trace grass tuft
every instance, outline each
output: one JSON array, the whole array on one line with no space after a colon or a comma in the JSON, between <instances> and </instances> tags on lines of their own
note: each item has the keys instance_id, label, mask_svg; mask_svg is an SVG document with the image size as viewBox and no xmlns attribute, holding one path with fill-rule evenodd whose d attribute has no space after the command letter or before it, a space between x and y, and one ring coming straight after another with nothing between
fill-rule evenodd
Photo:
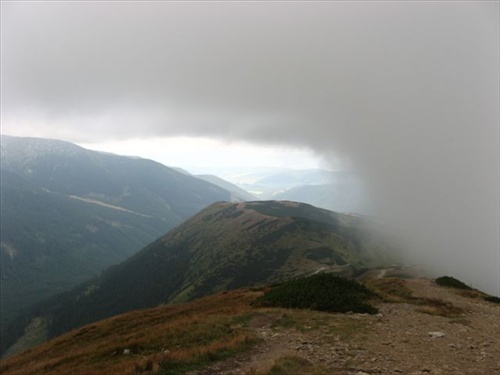
<instances>
[{"instance_id":1,"label":"grass tuft","mask_svg":"<svg viewBox=\"0 0 500 375\"><path fill-rule=\"evenodd\" d=\"M249 375L302 375L306 374L311 375L330 375L332 371L319 366L312 363L306 359L298 356L285 356L276 360L272 367L266 371L260 372L251 371Z\"/></svg>"},{"instance_id":2,"label":"grass tuft","mask_svg":"<svg viewBox=\"0 0 500 375\"><path fill-rule=\"evenodd\" d=\"M406 281L396 278L378 278L367 281L367 285L373 290L386 302L406 302L410 301L414 298L410 289L406 285Z\"/></svg>"},{"instance_id":3,"label":"grass tuft","mask_svg":"<svg viewBox=\"0 0 500 375\"><path fill-rule=\"evenodd\" d=\"M464 314L464 310L456 306L449 302L444 301L439 299L423 298L416 299L416 304L421 306L416 310L427 314L441 316L449 318L454 318L462 316Z\"/></svg>"}]
</instances>

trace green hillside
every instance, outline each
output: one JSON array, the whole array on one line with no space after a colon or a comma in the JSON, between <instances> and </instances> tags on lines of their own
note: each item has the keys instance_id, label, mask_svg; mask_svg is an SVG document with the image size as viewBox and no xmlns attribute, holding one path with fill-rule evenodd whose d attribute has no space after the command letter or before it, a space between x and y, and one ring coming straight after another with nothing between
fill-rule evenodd
<instances>
[{"instance_id":1,"label":"green hillside","mask_svg":"<svg viewBox=\"0 0 500 375\"><path fill-rule=\"evenodd\" d=\"M8 171L2 171L2 190L1 201L2 213L0 258L1 262L1 278L0 289L2 301L1 306L2 325L22 309L97 275L100 270L121 261L135 252L163 232L167 226L161 220L90 204L38 188L15 173Z\"/></svg>"},{"instance_id":2,"label":"green hillside","mask_svg":"<svg viewBox=\"0 0 500 375\"><path fill-rule=\"evenodd\" d=\"M1 196L0 291L1 295L0 312L2 333L10 320L24 308L96 276L104 269L125 259L192 215L215 201L230 199L230 193L219 187L149 160L108 154L87 150L71 143L44 139L11 137L2 135L1 150Z\"/></svg>"},{"instance_id":3,"label":"green hillside","mask_svg":"<svg viewBox=\"0 0 500 375\"><path fill-rule=\"evenodd\" d=\"M9 335L11 341L22 333L27 324L35 317L45 317L48 323L46 333L48 337L54 337L73 328L124 312L166 303L187 301L220 291L277 282L294 277L326 271L341 275L349 275L362 268L384 262L390 258L391 246L383 237L365 229L362 218L334 213L297 202L263 202L231 203L215 203L122 263L107 270L98 278L41 305L11 327Z\"/></svg>"}]
</instances>

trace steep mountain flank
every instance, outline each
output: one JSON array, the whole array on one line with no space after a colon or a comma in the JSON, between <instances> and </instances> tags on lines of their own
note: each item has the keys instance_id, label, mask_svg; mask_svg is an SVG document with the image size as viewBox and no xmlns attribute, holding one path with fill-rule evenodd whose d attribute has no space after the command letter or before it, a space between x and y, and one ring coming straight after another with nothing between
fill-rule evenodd
<instances>
[{"instance_id":1,"label":"steep mountain flank","mask_svg":"<svg viewBox=\"0 0 500 375\"><path fill-rule=\"evenodd\" d=\"M217 186L150 160L116 155L88 150L68 142L43 139L2 136L2 168L19 174L38 186L54 192L101 202L120 207L150 216L160 217L171 225L176 224L217 200L230 198L228 191Z\"/></svg>"},{"instance_id":2,"label":"steep mountain flank","mask_svg":"<svg viewBox=\"0 0 500 375\"><path fill-rule=\"evenodd\" d=\"M202 180L179 172L152 161L91 151L67 142L43 139L1 136L1 276L0 291L2 298L0 306L1 326L3 331L7 322L23 308L98 275L100 271L125 259L184 220L215 201L228 200L232 197L228 191Z\"/></svg>"},{"instance_id":3,"label":"steep mountain flank","mask_svg":"<svg viewBox=\"0 0 500 375\"><path fill-rule=\"evenodd\" d=\"M19 310L63 290L85 281L94 276L103 268L119 262L141 248L153 238L161 234L165 228L165 222L149 216L141 216L133 212L117 210L98 205L92 205L59 193L51 192L37 186L14 172L2 171L1 196L2 213L0 255L1 279L0 287L1 297L2 325Z\"/></svg>"}]
</instances>

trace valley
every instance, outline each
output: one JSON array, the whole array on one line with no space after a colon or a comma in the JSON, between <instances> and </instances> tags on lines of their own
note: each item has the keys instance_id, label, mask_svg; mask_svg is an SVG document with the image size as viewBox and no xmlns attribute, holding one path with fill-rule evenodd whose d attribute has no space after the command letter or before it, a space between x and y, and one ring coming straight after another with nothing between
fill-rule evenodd
<instances>
[{"instance_id":1,"label":"valley","mask_svg":"<svg viewBox=\"0 0 500 375\"><path fill-rule=\"evenodd\" d=\"M1 335L5 336L5 327L24 310L43 300L97 276L105 269L124 260L195 213L216 201L238 199L236 195L215 185L148 160L90 151L68 142L47 139L1 136L1 197L0 292L2 299L0 306Z\"/></svg>"}]
</instances>

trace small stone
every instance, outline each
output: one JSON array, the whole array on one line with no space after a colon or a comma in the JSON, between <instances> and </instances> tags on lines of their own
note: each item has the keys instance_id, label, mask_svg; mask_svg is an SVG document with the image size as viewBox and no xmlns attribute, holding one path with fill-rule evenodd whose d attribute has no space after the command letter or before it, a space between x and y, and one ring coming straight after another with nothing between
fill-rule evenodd
<instances>
[{"instance_id":1,"label":"small stone","mask_svg":"<svg viewBox=\"0 0 500 375\"><path fill-rule=\"evenodd\" d=\"M428 332L429 335L433 338L441 338L445 336L445 333L436 331L432 332Z\"/></svg>"}]
</instances>

